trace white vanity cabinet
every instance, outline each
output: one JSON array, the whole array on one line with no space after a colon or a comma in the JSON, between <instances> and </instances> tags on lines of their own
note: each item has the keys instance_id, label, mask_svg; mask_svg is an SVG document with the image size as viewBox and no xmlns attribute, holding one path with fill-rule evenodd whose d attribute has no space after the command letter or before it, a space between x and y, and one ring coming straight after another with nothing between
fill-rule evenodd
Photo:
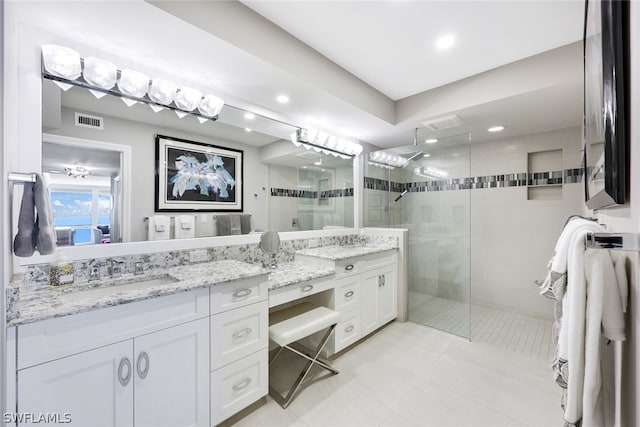
<instances>
[{"instance_id":1,"label":"white vanity cabinet","mask_svg":"<svg viewBox=\"0 0 640 427\"><path fill-rule=\"evenodd\" d=\"M268 390L268 307L269 303L267 275L242 280L210 288L211 323L210 328L210 349L211 425L216 425L267 394Z\"/></svg>"},{"instance_id":2,"label":"white vanity cabinet","mask_svg":"<svg viewBox=\"0 0 640 427\"><path fill-rule=\"evenodd\" d=\"M18 413L43 414L56 414L58 420L70 421L70 425L85 427L98 426L131 426L142 427L209 426L209 292L207 288L194 291L47 320L17 327L18 341L17 403ZM18 425L31 425L28 421Z\"/></svg>"},{"instance_id":3,"label":"white vanity cabinet","mask_svg":"<svg viewBox=\"0 0 640 427\"><path fill-rule=\"evenodd\" d=\"M305 263L331 267L335 269L334 293L330 294L327 301L327 294L320 294L315 298L317 303L328 306L341 313L341 321L336 327L334 335L327 345L324 353L329 355L340 351L397 317L397 254L396 250L338 260L332 260L306 255L296 255L296 261ZM313 336L312 342L316 342L320 336Z\"/></svg>"}]
</instances>

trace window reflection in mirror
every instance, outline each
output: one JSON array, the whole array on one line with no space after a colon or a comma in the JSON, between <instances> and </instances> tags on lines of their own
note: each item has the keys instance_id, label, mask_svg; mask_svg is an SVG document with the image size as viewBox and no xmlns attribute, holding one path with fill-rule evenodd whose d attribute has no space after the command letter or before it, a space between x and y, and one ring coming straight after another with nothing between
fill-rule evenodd
<instances>
[{"instance_id":1,"label":"window reflection in mirror","mask_svg":"<svg viewBox=\"0 0 640 427\"><path fill-rule=\"evenodd\" d=\"M172 111L165 110L155 113L146 105L139 103L128 108L118 97L108 95L98 100L86 89L75 87L63 92L49 80L43 80L43 132L58 137L68 137L82 140L89 155L82 162L74 162L90 170L97 169L95 144L106 143L128 147L130 153L131 177L124 175L118 191L131 194L129 198L115 198L113 187L105 184L88 185L99 176L113 177L118 174L94 175L84 181L91 190L91 216L85 215L80 219L63 219L71 210L67 204L65 212L61 206L56 219L60 227L71 227L76 234L65 239L76 244L141 241L149 239L148 218L154 216L155 178L155 151L154 136L158 134L240 150L244 152L244 205L242 214L250 215L250 227L237 227L241 233L265 230L290 231L353 226L353 161L318 154L314 151L294 146L288 137L297 127L256 115L247 115L246 111L225 106L218 121L201 124L193 115L180 118ZM194 238L219 235L216 225L219 215L229 215L223 212L162 212L171 219L169 238L176 238L175 222L177 217L184 215L193 217L195 228ZM74 166L70 156L57 144L43 145L43 172ZM99 118L101 127L92 127L77 125L76 112ZM60 204L65 205L64 193L79 189L53 185ZM110 194L111 204L109 225L106 216L106 194ZM67 175L62 173L49 173L52 182ZM65 164L49 165L56 158L69 160ZM308 192L293 193L304 188L308 186ZM96 230L104 230L101 238ZM94 216L95 209L103 213ZM96 190L99 198L93 199ZM80 177L74 183L83 182ZM236 230L232 223L229 229Z\"/></svg>"}]
</instances>

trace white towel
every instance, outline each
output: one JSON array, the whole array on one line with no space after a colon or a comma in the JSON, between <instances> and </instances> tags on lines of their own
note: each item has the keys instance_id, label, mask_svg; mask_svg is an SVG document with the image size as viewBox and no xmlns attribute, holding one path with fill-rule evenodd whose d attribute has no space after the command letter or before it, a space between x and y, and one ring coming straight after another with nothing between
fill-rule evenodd
<instances>
[{"instance_id":1,"label":"white towel","mask_svg":"<svg viewBox=\"0 0 640 427\"><path fill-rule=\"evenodd\" d=\"M610 354L612 348L602 344L603 338L614 339L624 339L624 328L623 311L627 285L623 258L614 257L617 261L615 265L609 251L600 249L585 251L585 234L589 232L604 232L604 228L591 221L575 218L567 224L556 245L556 250L549 265L550 270L543 286L543 294L554 298L561 311L556 310L559 329L556 357L553 366L558 384L565 388L563 399L565 426L581 425L586 426L612 425L613 415L613 375L608 375L613 369Z\"/></svg>"},{"instance_id":2,"label":"white towel","mask_svg":"<svg viewBox=\"0 0 640 427\"><path fill-rule=\"evenodd\" d=\"M181 215L175 217L175 239L187 238L191 238L195 237L195 217L190 215Z\"/></svg>"},{"instance_id":3,"label":"white towel","mask_svg":"<svg viewBox=\"0 0 640 427\"><path fill-rule=\"evenodd\" d=\"M161 215L150 216L148 222L148 240L165 240L170 239L170 216Z\"/></svg>"}]
</instances>

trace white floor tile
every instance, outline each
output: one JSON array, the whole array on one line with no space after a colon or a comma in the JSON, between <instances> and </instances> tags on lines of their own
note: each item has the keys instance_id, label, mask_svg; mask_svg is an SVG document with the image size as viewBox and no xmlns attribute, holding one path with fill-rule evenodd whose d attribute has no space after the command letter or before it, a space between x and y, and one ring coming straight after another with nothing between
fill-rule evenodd
<instances>
[{"instance_id":1,"label":"white floor tile","mask_svg":"<svg viewBox=\"0 0 640 427\"><path fill-rule=\"evenodd\" d=\"M318 368L312 370L312 380L295 398L286 411L267 397L267 403L230 425L246 427L258 426L335 427L377 426L398 427L453 426L463 427L490 426L516 426L541 427L562 425L562 414L559 407L560 391L551 378L551 370L546 361L502 349L494 345L471 342L417 324L394 322L353 347L334 357L332 363L341 374L327 377L325 370ZM271 371L272 384L280 387L289 387L305 361L292 354L284 355Z\"/></svg>"}]
</instances>

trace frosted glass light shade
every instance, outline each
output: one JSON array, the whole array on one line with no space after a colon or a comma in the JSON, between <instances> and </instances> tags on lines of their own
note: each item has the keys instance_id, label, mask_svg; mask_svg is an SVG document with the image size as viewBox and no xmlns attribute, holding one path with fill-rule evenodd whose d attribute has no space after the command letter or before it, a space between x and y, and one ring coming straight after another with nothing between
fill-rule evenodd
<instances>
[{"instance_id":1,"label":"frosted glass light shade","mask_svg":"<svg viewBox=\"0 0 640 427\"><path fill-rule=\"evenodd\" d=\"M198 109L202 115L209 117L214 117L218 115L221 111L224 105L224 101L220 98L210 94L206 94L202 99L199 104Z\"/></svg>"},{"instance_id":2,"label":"frosted glass light shade","mask_svg":"<svg viewBox=\"0 0 640 427\"><path fill-rule=\"evenodd\" d=\"M62 46L49 44L51 45L43 45L42 48L43 61L45 70L52 75L72 80L78 78L81 74L81 67L80 56L78 52L72 49Z\"/></svg>"},{"instance_id":3,"label":"frosted glass light shade","mask_svg":"<svg viewBox=\"0 0 640 427\"><path fill-rule=\"evenodd\" d=\"M145 73L130 69L123 69L121 72L117 85L120 91L125 95L136 98L141 98L145 96L149 87L149 78Z\"/></svg>"},{"instance_id":4,"label":"frosted glass light shade","mask_svg":"<svg viewBox=\"0 0 640 427\"><path fill-rule=\"evenodd\" d=\"M175 102L176 106L180 109L186 111L192 111L199 106L202 96L201 92L189 87L183 87L176 93Z\"/></svg>"},{"instance_id":5,"label":"frosted glass light shade","mask_svg":"<svg viewBox=\"0 0 640 427\"><path fill-rule=\"evenodd\" d=\"M104 59L93 57L85 57L84 61L83 78L89 83L100 88L106 89L110 89L115 85L117 77L117 67L112 63Z\"/></svg>"},{"instance_id":6,"label":"frosted glass light shade","mask_svg":"<svg viewBox=\"0 0 640 427\"><path fill-rule=\"evenodd\" d=\"M176 93L177 88L175 84L167 80L161 79L154 79L151 83L148 94L150 99L155 102L164 105L168 105L172 103L175 99Z\"/></svg>"}]
</instances>

